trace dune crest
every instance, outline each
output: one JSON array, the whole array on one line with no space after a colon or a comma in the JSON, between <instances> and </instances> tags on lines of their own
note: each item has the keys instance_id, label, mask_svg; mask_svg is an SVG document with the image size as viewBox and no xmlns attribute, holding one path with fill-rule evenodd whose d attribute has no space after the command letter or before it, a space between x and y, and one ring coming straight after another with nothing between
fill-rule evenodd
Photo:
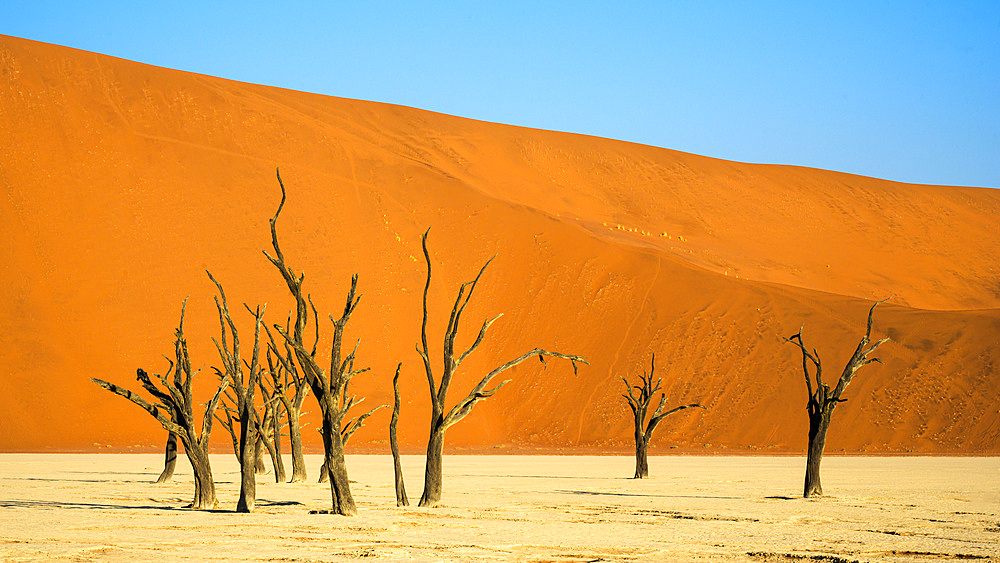
<instances>
[{"instance_id":1,"label":"dune crest","mask_svg":"<svg viewBox=\"0 0 1000 563\"><path fill-rule=\"evenodd\" d=\"M177 71L0 35L0 236L3 264L0 317L1 450L159 448L163 433L147 415L89 383L89 376L130 384L137 367L162 372L183 298L190 294L186 331L207 394L217 357L210 340L219 330L205 269L209 267L234 302L268 303L268 322L282 324L292 302L262 253L270 244L268 222L280 197L273 170L279 166L289 192L282 220L282 250L302 272L322 318L338 309L355 271L363 297L347 338L362 338L358 361L373 368L352 385L372 405L392 402L391 377L402 360L400 444L416 453L427 438L429 403L419 358L412 348L419 338L424 271L419 236L430 226L435 263L429 336L436 357L455 290L496 253L467 312L466 342L471 343L482 319L505 313L455 380L456 398L478 381L477 375L536 346L584 356L592 363L575 376L567 366L527 363L512 370L512 382L448 433L448 447L501 451L627 451L632 436L619 376L639 374L654 351L670 402L698 402L711 409L696 416L674 415L657 433L651 451L802 452L806 441L805 390L795 348L781 341L804 324L806 344L818 348L832 378L854 350L872 300L892 296L876 315L874 333L894 340L878 351L884 362L855 379L833 421L827 452L1000 453L1000 299L999 190L913 185L806 168L736 163L619 141L474 121L405 107L309 94ZM385 450L387 415L373 417L351 442L374 451ZM250 332L250 316L236 318Z\"/></svg>"}]
</instances>

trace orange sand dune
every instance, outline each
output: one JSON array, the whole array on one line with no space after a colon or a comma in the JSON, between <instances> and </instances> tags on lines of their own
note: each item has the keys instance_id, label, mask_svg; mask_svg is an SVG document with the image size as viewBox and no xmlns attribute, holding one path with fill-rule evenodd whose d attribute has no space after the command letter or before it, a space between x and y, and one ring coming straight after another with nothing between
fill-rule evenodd
<instances>
[{"instance_id":1,"label":"orange sand dune","mask_svg":"<svg viewBox=\"0 0 1000 563\"><path fill-rule=\"evenodd\" d=\"M337 311L355 271L364 295L347 335L361 340L358 361L373 368L352 387L372 406L391 401L391 378L396 362L403 361L401 442L417 452L428 431L427 386L417 354L424 269L418 237L429 226L433 265L431 342L438 345L457 286L497 253L467 311L463 342L470 344L482 319L504 312L483 347L465 365L451 392L455 401L488 369L535 346L586 356L592 362L577 374L560 362L522 364L512 372L512 382L448 434L449 446L504 451L626 451L631 437L620 377L637 375L655 351L670 404L699 401L711 410L678 412L662 425L653 449L718 452L801 452L806 441L805 393L796 350L780 340L805 323L806 344L817 347L832 379L856 346L872 299L892 296L877 312L874 332L894 338L879 351L885 363L864 368L834 418L828 452L1000 453L1000 243L1000 192L988 189L910 185L799 167L741 164L617 141L485 123L403 107L308 94L175 71L0 35L0 239L2 278L0 322L0 451L158 447L164 434L147 414L89 383L90 376L131 384L136 367L165 370L181 302L189 294L187 337L207 395L217 359L210 338L219 331L206 267L224 284L231 303L266 303L269 323L283 323L291 303L278 274L260 253L270 244L268 222L280 198L273 170L279 166L290 194L279 224L284 251L323 313ZM354 439L358 447L381 452L389 413L381 410ZM250 316L240 311L245 343L250 338ZM217 446L228 448L224 431L217 429Z\"/></svg>"}]
</instances>

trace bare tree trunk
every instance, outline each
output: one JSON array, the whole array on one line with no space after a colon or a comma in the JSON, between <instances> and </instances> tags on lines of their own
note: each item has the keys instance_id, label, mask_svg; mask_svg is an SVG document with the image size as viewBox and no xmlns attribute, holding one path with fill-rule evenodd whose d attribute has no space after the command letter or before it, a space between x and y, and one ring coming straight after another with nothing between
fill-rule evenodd
<instances>
[{"instance_id":1,"label":"bare tree trunk","mask_svg":"<svg viewBox=\"0 0 1000 563\"><path fill-rule=\"evenodd\" d=\"M284 467L280 453L280 420L277 430L274 424L277 419L271 405L265 405L265 414L263 420L255 419L258 435L260 439L258 443L262 444L267 451L271 459L276 483L284 482L286 477ZM266 389L261 385L261 392L266 394ZM272 398L266 398L268 402Z\"/></svg>"},{"instance_id":2,"label":"bare tree trunk","mask_svg":"<svg viewBox=\"0 0 1000 563\"><path fill-rule=\"evenodd\" d=\"M177 437L176 433L168 432L168 436L165 448L165 459L164 468L156 482L158 484L170 482L175 470L177 455Z\"/></svg>"},{"instance_id":3,"label":"bare tree trunk","mask_svg":"<svg viewBox=\"0 0 1000 563\"><path fill-rule=\"evenodd\" d=\"M289 432L289 437L292 460L292 475L289 482L299 482L307 480L307 472L304 459L300 421L300 413L298 408L288 410Z\"/></svg>"},{"instance_id":4,"label":"bare tree trunk","mask_svg":"<svg viewBox=\"0 0 1000 563\"><path fill-rule=\"evenodd\" d=\"M255 450L249 445L259 438L254 430L253 421L254 412L246 412L245 408L240 414L240 451L241 485L240 494L237 507L237 512L253 512L255 505L256 475L254 462Z\"/></svg>"},{"instance_id":5,"label":"bare tree trunk","mask_svg":"<svg viewBox=\"0 0 1000 563\"><path fill-rule=\"evenodd\" d=\"M329 466L328 457L324 456L324 460L319 469L319 474L318 478L317 483L329 483Z\"/></svg>"},{"instance_id":6,"label":"bare tree trunk","mask_svg":"<svg viewBox=\"0 0 1000 563\"><path fill-rule=\"evenodd\" d=\"M648 462L647 455L648 443L643 440L641 436L637 436L635 448L636 465L635 474L633 478L637 479L648 478Z\"/></svg>"},{"instance_id":7,"label":"bare tree trunk","mask_svg":"<svg viewBox=\"0 0 1000 563\"><path fill-rule=\"evenodd\" d=\"M261 438L258 436L253 448L254 454L254 466L256 474L267 474L267 469L263 458L264 448Z\"/></svg>"},{"instance_id":8,"label":"bare tree trunk","mask_svg":"<svg viewBox=\"0 0 1000 563\"><path fill-rule=\"evenodd\" d=\"M397 427L401 402L398 382L401 366L401 362L397 367L393 380L394 398L394 405L389 428L389 432L390 446L394 463L395 489L397 501L397 506L409 506L402 472L397 437Z\"/></svg>"},{"instance_id":9,"label":"bare tree trunk","mask_svg":"<svg viewBox=\"0 0 1000 563\"><path fill-rule=\"evenodd\" d=\"M807 463L804 486L804 497L808 498L811 496L823 494L820 478L820 465L822 458L833 409L824 413L810 414L810 423L807 456Z\"/></svg>"},{"instance_id":10,"label":"bare tree trunk","mask_svg":"<svg viewBox=\"0 0 1000 563\"><path fill-rule=\"evenodd\" d=\"M275 482L280 483L286 481L286 473L282 458L281 445L281 426L278 405L275 405L273 414L271 418L271 426L269 440L273 447L273 450L269 450L275 475Z\"/></svg>"},{"instance_id":11,"label":"bare tree trunk","mask_svg":"<svg viewBox=\"0 0 1000 563\"><path fill-rule=\"evenodd\" d=\"M428 442L426 454L425 476L424 489L418 507L432 507L438 505L442 497L443 475L442 465L443 457L444 433L437 424L437 429L432 429Z\"/></svg>"},{"instance_id":12,"label":"bare tree trunk","mask_svg":"<svg viewBox=\"0 0 1000 563\"><path fill-rule=\"evenodd\" d=\"M328 511L319 511L343 515L352 516L357 514L356 506L350 490L342 439L338 422L334 417L328 416L324 412L323 431L324 448L328 455L325 466L330 485L332 501L332 508ZM336 409L336 406L327 406L324 411L328 408Z\"/></svg>"},{"instance_id":13,"label":"bare tree trunk","mask_svg":"<svg viewBox=\"0 0 1000 563\"><path fill-rule=\"evenodd\" d=\"M186 448L186 453L193 470L195 486L194 498L190 507L196 509L213 509L217 507L217 503L213 476L207 452L201 448Z\"/></svg>"}]
</instances>

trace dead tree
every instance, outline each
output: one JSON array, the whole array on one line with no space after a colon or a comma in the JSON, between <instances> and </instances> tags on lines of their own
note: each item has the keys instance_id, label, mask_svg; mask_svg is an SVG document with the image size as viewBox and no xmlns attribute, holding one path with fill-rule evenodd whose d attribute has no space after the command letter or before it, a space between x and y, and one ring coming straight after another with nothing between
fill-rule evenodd
<instances>
[{"instance_id":1,"label":"dead tree","mask_svg":"<svg viewBox=\"0 0 1000 563\"><path fill-rule=\"evenodd\" d=\"M654 430L665 417L669 415L685 409L695 407L708 410L704 406L697 404L682 405L665 412L663 410L667 399L664 393L661 393L658 405L647 423L646 418L651 400L655 393L661 389L662 378L658 378L654 386L653 377L655 370L655 354L653 354L649 373L644 372L640 379L642 385L631 385L626 378L622 377L628 393L623 395L634 415L634 430L636 467L634 478L639 479L648 477L648 467L647 454L648 446Z\"/></svg>"},{"instance_id":2,"label":"dead tree","mask_svg":"<svg viewBox=\"0 0 1000 563\"><path fill-rule=\"evenodd\" d=\"M282 482L285 478L284 468L280 455L280 440L274 442L273 416L267 401L274 399L269 397L266 390L262 388L262 393L264 412L263 418L254 410L251 422L256 430L257 439L253 447L253 472L258 475L266 473L266 468L263 464L262 453L263 449L267 450L272 460L276 482ZM241 456L240 433L240 428L237 424L241 419L235 406L237 399L228 389L221 405L226 418L216 415L216 419L229 433L234 453L242 469L243 465Z\"/></svg>"},{"instance_id":3,"label":"dead tree","mask_svg":"<svg viewBox=\"0 0 1000 563\"><path fill-rule=\"evenodd\" d=\"M294 352L296 362L304 378L309 384L320 407L325 457L329 474L332 499L331 513L346 515L356 515L356 507L350 490L341 429L341 425L346 412L342 407L345 390L352 377L367 370L353 368L355 350L345 358L342 354L343 332L360 299L357 295L357 274L353 276L342 315L338 318L330 317L333 324L333 336L330 354L330 371L322 369L316 359L316 347L310 352L304 341L304 332L308 317L306 296L302 293L303 274L296 274L286 263L278 242L276 223L285 201L285 190L279 173L277 177L282 194L281 201L275 214L270 220L274 256L264 252L269 261L278 269L296 303L295 321L291 333L279 325L273 326ZM318 339L319 324L314 327Z\"/></svg>"},{"instance_id":4,"label":"dead tree","mask_svg":"<svg viewBox=\"0 0 1000 563\"><path fill-rule=\"evenodd\" d=\"M801 350L803 371L808 395L807 409L809 420L807 463L804 485L804 498L823 494L820 478L820 466L831 418L836 405L847 400L842 398L842 394L859 368L874 362L883 363L877 358L868 358L877 348L891 339L887 337L872 344L870 339L873 322L873 314L876 307L887 299L873 303L868 315L866 332L844 369L835 388L831 389L822 379L822 367L820 357L815 347L811 354L803 343L801 326L799 332L785 340L795 345ZM809 368L810 362L815 369L811 375ZM815 379L815 389L812 383Z\"/></svg>"},{"instance_id":5,"label":"dead tree","mask_svg":"<svg viewBox=\"0 0 1000 563\"><path fill-rule=\"evenodd\" d=\"M393 379L394 405L389 427L389 438L391 451L394 463L395 489L397 501L397 506L408 506L409 502L406 494L397 439L397 428L401 403L398 381L401 367L401 362L397 366Z\"/></svg>"},{"instance_id":6,"label":"dead tree","mask_svg":"<svg viewBox=\"0 0 1000 563\"><path fill-rule=\"evenodd\" d=\"M259 439L259 435L255 421L255 398L256 390L261 374L259 358L260 330L264 308L258 306L254 311L244 304L245 308L255 317L255 332L251 360L248 362L241 357L239 335L229 311L225 294L221 284L207 271L209 279L217 286L219 295L214 297L219 317L221 337L213 340L223 364L222 370L214 368L218 376L231 382L235 395L236 411L239 428L238 457L241 469L241 484L240 495L237 506L237 512L252 512L255 505L256 465L255 447ZM231 348L226 333L231 334ZM230 426L230 432L235 435L234 429Z\"/></svg>"},{"instance_id":7,"label":"dead tree","mask_svg":"<svg viewBox=\"0 0 1000 563\"><path fill-rule=\"evenodd\" d=\"M348 421L341 429L341 437L343 445L346 447L354 433L362 426L369 417L381 408L387 408L389 405L378 405L367 412L362 414L356 418ZM329 476L328 465L328 460L324 457L324 462L320 469L320 476L318 482L323 483L328 481ZM360 403L362 401L353 396L346 402L350 403L345 408L342 404L342 410L346 413L351 407Z\"/></svg>"},{"instance_id":8,"label":"dead tree","mask_svg":"<svg viewBox=\"0 0 1000 563\"><path fill-rule=\"evenodd\" d=\"M268 332L271 343L267 356L273 393L280 403L287 420L289 441L292 459L292 474L289 482L299 482L308 479L304 460L301 431L302 425L300 420L302 406L310 388L295 368L294 355L289 345L285 346L287 356L283 359L274 340ZM274 362L273 356L278 356L278 363ZM287 396L291 390L295 390L291 397Z\"/></svg>"},{"instance_id":9,"label":"dead tree","mask_svg":"<svg viewBox=\"0 0 1000 563\"><path fill-rule=\"evenodd\" d=\"M258 382L262 398L263 416L255 416L255 423L257 427L259 439L258 443L262 444L266 449L271 459L276 483L285 482L286 474L281 454L281 431L284 425L281 421L283 408L278 395L285 392L274 388L267 388L262 379ZM269 365L272 363L269 357Z\"/></svg>"},{"instance_id":10,"label":"dead tree","mask_svg":"<svg viewBox=\"0 0 1000 563\"><path fill-rule=\"evenodd\" d=\"M164 468L156 481L157 484L167 483L171 481L175 470L177 454L177 434L169 431L165 447L165 453Z\"/></svg>"},{"instance_id":11,"label":"dead tree","mask_svg":"<svg viewBox=\"0 0 1000 563\"><path fill-rule=\"evenodd\" d=\"M141 385L155 400L157 404L153 404L131 391L100 379L92 378L95 383L111 392L126 398L143 409L156 419L164 429L175 434L180 438L194 473L195 490L193 502L188 506L198 509L211 509L217 506L214 482L208 452L208 448L214 414L220 399L228 384L228 379L221 380L215 394L205 406L199 432L194 411L193 380L197 372L192 370L186 341L183 332L184 311L186 302L185 298L179 325L175 332L175 361L167 359L170 364L166 376L154 374L164 390L157 386L143 369L137 369L137 378Z\"/></svg>"},{"instance_id":12,"label":"dead tree","mask_svg":"<svg viewBox=\"0 0 1000 563\"><path fill-rule=\"evenodd\" d=\"M256 408L252 411L251 422L255 430L256 439L252 448L253 468L253 473L258 475L267 473L266 468L263 464L262 452L265 448L271 458L276 482L281 483L285 478L285 472L280 453L280 432L281 424L275 431L272 405L276 400L260 382L262 377L258 381L262 399L263 417L258 413ZM226 418L216 415L216 419L229 433L234 453L241 468L241 473L244 465L241 452L240 426L236 423L241 423L242 419L236 406L238 400L234 394L227 390L221 406ZM279 433L279 439L274 439L275 432Z\"/></svg>"},{"instance_id":13,"label":"dead tree","mask_svg":"<svg viewBox=\"0 0 1000 563\"><path fill-rule=\"evenodd\" d=\"M424 487L419 506L424 507L436 506L440 502L442 490L442 462L445 431L468 415L476 403L493 395L510 380L504 381L492 388L487 388L493 378L530 358L537 357L545 364L544 355L570 360L576 374L577 362L588 363L582 356L564 354L536 348L495 368L484 376L467 395L449 410L445 409L447 396L453 376L467 357L480 346L488 329L501 315L484 321L476 339L468 349L456 357L455 352L455 342L459 329L461 317L486 267L492 262L493 257L485 263L474 280L462 284L460 288L451 312L444 338L443 353L443 367L440 382L436 383L431 364L427 340L427 299L431 278L431 261L427 247L428 230L422 237L422 246L427 268L427 277L423 295L423 318L421 328L421 343L415 347L423 362L428 382L432 409L430 431L427 448Z\"/></svg>"}]
</instances>

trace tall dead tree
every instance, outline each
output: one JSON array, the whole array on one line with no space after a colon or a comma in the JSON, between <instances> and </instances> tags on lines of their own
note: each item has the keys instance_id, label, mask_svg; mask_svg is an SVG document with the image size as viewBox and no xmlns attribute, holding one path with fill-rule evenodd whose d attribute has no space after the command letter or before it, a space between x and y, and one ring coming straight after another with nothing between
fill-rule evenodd
<instances>
[{"instance_id":1,"label":"tall dead tree","mask_svg":"<svg viewBox=\"0 0 1000 563\"><path fill-rule=\"evenodd\" d=\"M658 378L654 386L653 379L655 371L655 353L651 359L650 370L647 374L645 370L640 378L642 385L632 385L626 378L622 377L628 393L623 395L634 415L634 428L636 468L634 478L639 479L648 477L648 467L647 454L648 446L654 430L665 417L685 409L695 407L708 410L704 406L697 404L682 405L665 412L663 410L667 399L664 393L661 393L658 405L647 423L646 418L651 400L655 393L661 389L662 378Z\"/></svg>"},{"instance_id":2,"label":"tall dead tree","mask_svg":"<svg viewBox=\"0 0 1000 563\"><path fill-rule=\"evenodd\" d=\"M409 502L406 494L400 459L397 437L397 430L401 401L398 381L401 367L401 362L397 366L393 379L394 405L389 427L389 438L391 451L394 463L395 489L397 501L397 506L408 506Z\"/></svg>"},{"instance_id":3,"label":"tall dead tree","mask_svg":"<svg viewBox=\"0 0 1000 563\"><path fill-rule=\"evenodd\" d=\"M167 359L170 364L166 375L154 374L162 389L156 385L143 369L137 369L137 379L142 386L155 400L156 404L151 403L132 391L93 377L93 382L111 392L124 397L140 407L156 419L164 429L177 435L181 440L194 474L195 490L193 502L188 506L198 509L211 509L217 506L214 482L208 452L208 448L214 413L221 397L228 384L228 379L222 379L215 394L205 406L202 417L200 431L197 427L197 418L194 412L193 380L198 371L192 371L186 340L183 333L184 312L187 300L185 299L174 341L175 361Z\"/></svg>"},{"instance_id":4,"label":"tall dead tree","mask_svg":"<svg viewBox=\"0 0 1000 563\"><path fill-rule=\"evenodd\" d=\"M269 261L279 270L296 304L296 313L292 333L278 325L273 326L292 349L299 369L310 386L320 407L325 457L329 474L332 499L331 513L346 515L356 515L356 507L350 490L341 429L341 425L347 410L342 408L345 391L352 377L368 369L353 369L355 351L343 358L342 347L344 330L360 299L357 295L357 274L353 276L343 312L339 318L329 317L333 324L333 337L331 346L329 371L322 369L316 359L315 345L311 351L305 347L304 332L308 318L307 297L302 293L303 274L296 274L287 264L278 242L276 223L285 201L286 194L279 172L277 176L282 195L281 201L275 214L270 220L274 256L264 252ZM319 328L318 323L314 328L317 332L317 342Z\"/></svg>"},{"instance_id":5,"label":"tall dead tree","mask_svg":"<svg viewBox=\"0 0 1000 563\"><path fill-rule=\"evenodd\" d=\"M453 376L467 357L480 346L488 329L501 315L484 321L476 339L468 349L455 357L455 341L459 330L461 317L483 273L493 258L486 262L475 279L460 286L445 332L443 348L443 367L440 382L436 383L431 364L427 340L427 321L428 317L427 300L431 277L431 261L427 246L428 231L422 236L422 247L427 268L427 277L423 295L423 318L421 328L421 343L415 347L423 362L428 382L432 409L430 431L427 448L424 487L419 506L432 507L440 502L442 490L442 464L444 437L447 429L467 416L478 402L495 394L509 379L491 388L487 388L493 378L530 358L537 357L545 364L544 355L571 361L575 374L578 362L589 364L582 356L558 353L536 348L495 368L484 376L467 395L450 409L446 410L447 395Z\"/></svg>"},{"instance_id":6,"label":"tall dead tree","mask_svg":"<svg viewBox=\"0 0 1000 563\"><path fill-rule=\"evenodd\" d=\"M868 314L866 331L851 358L846 365L835 388L831 389L822 379L822 366L818 351L814 348L811 354L807 349L802 338L802 326L799 332L785 340L797 346L802 353L802 367L808 394L807 410L809 419L809 432L806 471L804 485L804 498L823 494L820 478L820 464L833 411L838 404L847 400L842 398L842 394L859 368L874 362L882 363L880 359L867 357L890 338L886 337L871 344L871 332L873 324L873 314L876 307L888 299L884 299L873 304ZM810 362L814 368L812 375L809 369Z\"/></svg>"},{"instance_id":7,"label":"tall dead tree","mask_svg":"<svg viewBox=\"0 0 1000 563\"><path fill-rule=\"evenodd\" d=\"M169 431L165 447L165 451L164 468L156 481L157 484L167 483L171 481L175 470L177 454L177 434Z\"/></svg>"},{"instance_id":8,"label":"tall dead tree","mask_svg":"<svg viewBox=\"0 0 1000 563\"><path fill-rule=\"evenodd\" d=\"M229 380L235 392L236 412L239 425L239 461L241 469L241 489L236 512L252 512L255 505L256 463L256 454L255 449L259 436L256 424L255 398L256 390L261 374L259 358L260 345L260 328L262 323L263 309L258 306L254 311L244 304L255 320L255 332L251 358L249 362L241 358L239 334L230 314L226 297L222 285L207 271L209 279L215 284L219 294L215 299L220 325L220 339L212 338L223 365L222 369L214 368L218 376Z\"/></svg>"}]
</instances>

